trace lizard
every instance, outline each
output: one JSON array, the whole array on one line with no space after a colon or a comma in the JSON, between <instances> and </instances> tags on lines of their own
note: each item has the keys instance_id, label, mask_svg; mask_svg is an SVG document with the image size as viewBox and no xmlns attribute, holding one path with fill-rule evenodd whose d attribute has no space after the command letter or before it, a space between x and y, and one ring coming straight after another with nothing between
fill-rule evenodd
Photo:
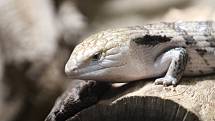
<instances>
[{"instance_id":1,"label":"lizard","mask_svg":"<svg viewBox=\"0 0 215 121\"><path fill-rule=\"evenodd\" d=\"M215 73L215 22L211 21L184 21L180 22L163 22L151 24L147 24L142 26L136 26L120 28L115 28L102 31L94 34L87 38L75 47L68 61L65 66L65 71L68 76L73 79L73 82L77 81L76 79L82 80L75 85L75 87L70 87L56 102L55 106L47 117L45 121L63 121L70 118L83 109L97 102L103 93L110 87L108 82L127 82L151 78L155 78L155 84L161 84L165 86L171 85L176 86L179 82L182 76L195 76ZM102 81L107 81L107 83Z\"/></svg>"},{"instance_id":2,"label":"lizard","mask_svg":"<svg viewBox=\"0 0 215 121\"><path fill-rule=\"evenodd\" d=\"M133 26L129 27L108 29L91 35L75 47L68 61L65 66L65 72L70 78L88 80L115 82L128 82L136 80L140 80L150 78L156 78L154 83L166 86L172 85L176 86L179 82L182 76L195 76L215 73L215 22L211 21L178 21L176 22L163 22L151 24L147 24L142 26Z\"/></svg>"}]
</instances>

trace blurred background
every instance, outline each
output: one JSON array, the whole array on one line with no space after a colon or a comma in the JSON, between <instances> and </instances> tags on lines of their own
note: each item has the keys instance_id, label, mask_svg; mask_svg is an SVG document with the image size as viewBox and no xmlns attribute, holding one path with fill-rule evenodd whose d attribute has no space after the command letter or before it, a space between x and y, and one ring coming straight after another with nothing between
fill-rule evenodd
<instances>
[{"instance_id":1,"label":"blurred background","mask_svg":"<svg viewBox=\"0 0 215 121\"><path fill-rule=\"evenodd\" d=\"M214 10L215 6L215 0L0 0L0 121L43 121L45 117L51 109L55 100L72 80L67 79L64 73L64 66L72 51L75 45L91 34L101 30L114 27L140 25L162 21L168 22L175 21L181 21L185 20L189 21L196 20L215 20L215 14Z\"/></svg>"}]
</instances>

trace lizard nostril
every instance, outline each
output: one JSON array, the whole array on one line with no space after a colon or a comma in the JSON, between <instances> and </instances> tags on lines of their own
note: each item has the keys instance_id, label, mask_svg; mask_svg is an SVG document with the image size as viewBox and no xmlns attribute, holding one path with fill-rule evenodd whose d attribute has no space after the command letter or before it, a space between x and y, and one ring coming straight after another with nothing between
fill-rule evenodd
<instances>
[{"instance_id":1,"label":"lizard nostril","mask_svg":"<svg viewBox=\"0 0 215 121\"><path fill-rule=\"evenodd\" d=\"M77 71L77 67L73 67L71 70L74 72Z\"/></svg>"},{"instance_id":2,"label":"lizard nostril","mask_svg":"<svg viewBox=\"0 0 215 121\"><path fill-rule=\"evenodd\" d=\"M76 66L72 66L66 65L65 68L65 73L68 75L75 75L73 74L77 73L78 67Z\"/></svg>"}]
</instances>

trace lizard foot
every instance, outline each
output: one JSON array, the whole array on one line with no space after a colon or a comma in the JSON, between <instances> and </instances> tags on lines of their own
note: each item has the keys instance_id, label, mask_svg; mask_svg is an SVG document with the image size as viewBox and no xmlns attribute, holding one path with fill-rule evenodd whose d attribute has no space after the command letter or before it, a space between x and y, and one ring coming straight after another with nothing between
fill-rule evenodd
<instances>
[{"instance_id":1,"label":"lizard foot","mask_svg":"<svg viewBox=\"0 0 215 121\"><path fill-rule=\"evenodd\" d=\"M167 86L171 85L176 86L176 85L178 81L176 78L169 76L164 76L166 77L159 78L155 80L155 84L157 85L161 84L165 86Z\"/></svg>"}]
</instances>

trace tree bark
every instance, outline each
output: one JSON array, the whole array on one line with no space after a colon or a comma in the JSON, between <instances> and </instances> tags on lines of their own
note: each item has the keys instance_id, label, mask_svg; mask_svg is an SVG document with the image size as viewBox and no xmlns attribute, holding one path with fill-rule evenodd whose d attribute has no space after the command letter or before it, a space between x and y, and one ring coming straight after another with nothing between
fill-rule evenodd
<instances>
[{"instance_id":1,"label":"tree bark","mask_svg":"<svg viewBox=\"0 0 215 121\"><path fill-rule=\"evenodd\" d=\"M154 85L152 80L139 81L131 83L113 87L109 92L107 92L99 103L95 105L83 110L77 114L73 117L66 121L144 121L159 121L157 120L164 121L215 121L215 76L211 76L207 76L194 78L184 78L178 86L174 87L170 86L168 87L164 87L161 85Z\"/></svg>"}]
</instances>

